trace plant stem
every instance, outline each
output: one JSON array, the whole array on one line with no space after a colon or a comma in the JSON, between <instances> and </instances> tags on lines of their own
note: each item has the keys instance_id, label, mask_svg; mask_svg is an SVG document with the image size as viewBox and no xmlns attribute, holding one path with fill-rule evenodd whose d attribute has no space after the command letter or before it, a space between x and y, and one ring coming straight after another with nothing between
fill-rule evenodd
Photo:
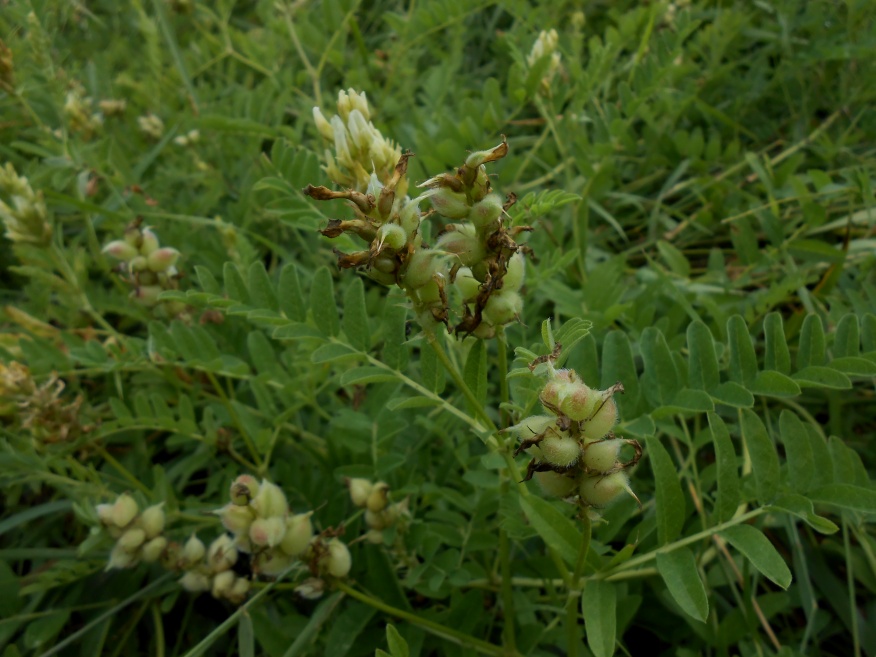
<instances>
[{"instance_id":1,"label":"plant stem","mask_svg":"<svg viewBox=\"0 0 876 657\"><path fill-rule=\"evenodd\" d=\"M509 421L508 413L504 406L508 404L510 400L510 395L507 377L508 373L508 360L507 353L508 345L504 326L499 326L496 333L498 353L499 382L501 406L500 407L500 424L502 428L508 427Z\"/></svg>"},{"instance_id":2,"label":"plant stem","mask_svg":"<svg viewBox=\"0 0 876 657\"><path fill-rule=\"evenodd\" d=\"M355 589L344 582L339 581L335 583L337 588L349 596L390 615L420 627L433 634L459 645L473 649L482 654L502 656L514 656L521 654L515 650L507 651L501 647L476 638L404 610L393 607L376 598Z\"/></svg>"},{"instance_id":3,"label":"plant stem","mask_svg":"<svg viewBox=\"0 0 876 657\"><path fill-rule=\"evenodd\" d=\"M256 472L262 472L263 467L261 458L253 442L246 429L243 425L233 405L213 373L206 370L203 370L229 414L236 427L238 428L256 467Z\"/></svg>"}]
</instances>

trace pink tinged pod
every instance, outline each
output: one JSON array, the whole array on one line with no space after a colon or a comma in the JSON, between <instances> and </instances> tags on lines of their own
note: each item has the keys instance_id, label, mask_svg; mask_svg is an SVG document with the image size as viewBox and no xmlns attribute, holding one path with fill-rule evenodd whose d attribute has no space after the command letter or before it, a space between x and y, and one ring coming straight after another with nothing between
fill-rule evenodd
<instances>
[{"instance_id":1,"label":"pink tinged pod","mask_svg":"<svg viewBox=\"0 0 876 657\"><path fill-rule=\"evenodd\" d=\"M583 434L586 439L591 440L596 440L605 436L614 427L618 420L618 414L617 405L615 399L611 395L607 399L600 395L596 395L598 401L592 415L583 425Z\"/></svg>"},{"instance_id":2,"label":"pink tinged pod","mask_svg":"<svg viewBox=\"0 0 876 657\"><path fill-rule=\"evenodd\" d=\"M503 203L500 197L496 193L491 193L476 204L472 206L468 215L468 220L478 228L483 228L495 222L501 215L503 211Z\"/></svg>"},{"instance_id":3,"label":"pink tinged pod","mask_svg":"<svg viewBox=\"0 0 876 657\"><path fill-rule=\"evenodd\" d=\"M191 592L200 592L209 590L211 587L211 579L203 573L192 571L188 571L180 578L179 583L184 590Z\"/></svg>"},{"instance_id":4,"label":"pink tinged pod","mask_svg":"<svg viewBox=\"0 0 876 657\"><path fill-rule=\"evenodd\" d=\"M323 563L323 567L328 574L334 577L341 578L346 576L351 569L352 562L350 553L346 545L336 538L332 538L327 545L327 555Z\"/></svg>"},{"instance_id":5,"label":"pink tinged pod","mask_svg":"<svg viewBox=\"0 0 876 657\"><path fill-rule=\"evenodd\" d=\"M582 501L590 505L600 507L605 506L614 500L622 493L629 490L628 479L624 472L619 472L607 475L597 475L584 477L580 482L579 493Z\"/></svg>"},{"instance_id":6,"label":"pink tinged pod","mask_svg":"<svg viewBox=\"0 0 876 657\"><path fill-rule=\"evenodd\" d=\"M306 550L313 536L314 531L311 519L312 512L294 515L287 519L286 526L286 531L280 543L280 549L289 556L298 557Z\"/></svg>"},{"instance_id":7,"label":"pink tinged pod","mask_svg":"<svg viewBox=\"0 0 876 657\"><path fill-rule=\"evenodd\" d=\"M126 241L122 240L117 240L109 243L103 247L102 252L122 261L130 261L138 256L138 250Z\"/></svg>"},{"instance_id":8,"label":"pink tinged pod","mask_svg":"<svg viewBox=\"0 0 876 657\"><path fill-rule=\"evenodd\" d=\"M544 459L548 463L555 466L564 467L568 467L573 465L578 461L580 454L580 447L576 439L561 434L549 433L538 445Z\"/></svg>"},{"instance_id":9,"label":"pink tinged pod","mask_svg":"<svg viewBox=\"0 0 876 657\"><path fill-rule=\"evenodd\" d=\"M147 258L147 265L150 270L154 272L165 272L175 265L180 255L179 250L169 247L164 247L153 251Z\"/></svg>"},{"instance_id":10,"label":"pink tinged pod","mask_svg":"<svg viewBox=\"0 0 876 657\"><path fill-rule=\"evenodd\" d=\"M122 493L117 499L113 505L110 514L111 523L121 528L126 526L133 521L139 512L139 507L133 497L126 493Z\"/></svg>"},{"instance_id":11,"label":"pink tinged pod","mask_svg":"<svg viewBox=\"0 0 876 657\"><path fill-rule=\"evenodd\" d=\"M564 498L572 495L577 485L576 479L551 471L534 473L534 478L546 494L557 497Z\"/></svg>"},{"instance_id":12,"label":"pink tinged pod","mask_svg":"<svg viewBox=\"0 0 876 657\"><path fill-rule=\"evenodd\" d=\"M156 305L159 300L158 298L163 290L160 286L154 285L141 285L132 292L130 296L133 299L144 306L149 307Z\"/></svg>"},{"instance_id":13,"label":"pink tinged pod","mask_svg":"<svg viewBox=\"0 0 876 657\"><path fill-rule=\"evenodd\" d=\"M168 545L168 541L164 536L159 536L149 541L142 546L141 555L144 562L151 563L158 561L164 553Z\"/></svg>"},{"instance_id":14,"label":"pink tinged pod","mask_svg":"<svg viewBox=\"0 0 876 657\"><path fill-rule=\"evenodd\" d=\"M165 526L166 517L163 509L164 503L160 503L149 507L144 510L140 516L139 523L144 532L147 539L152 539L161 534Z\"/></svg>"},{"instance_id":15,"label":"pink tinged pod","mask_svg":"<svg viewBox=\"0 0 876 657\"><path fill-rule=\"evenodd\" d=\"M249 536L250 540L254 545L264 547L273 547L280 544L286 532L285 518L278 516L273 516L266 518L256 518L250 527Z\"/></svg>"},{"instance_id":16,"label":"pink tinged pod","mask_svg":"<svg viewBox=\"0 0 876 657\"><path fill-rule=\"evenodd\" d=\"M598 393L583 383L571 383L566 385L562 391L559 406L561 412L572 420L579 421L589 418L595 408L601 399Z\"/></svg>"},{"instance_id":17,"label":"pink tinged pod","mask_svg":"<svg viewBox=\"0 0 876 657\"><path fill-rule=\"evenodd\" d=\"M589 469L596 472L606 473L614 469L621 444L621 441L612 439L613 440L598 441L585 444L583 452L583 463Z\"/></svg>"}]
</instances>

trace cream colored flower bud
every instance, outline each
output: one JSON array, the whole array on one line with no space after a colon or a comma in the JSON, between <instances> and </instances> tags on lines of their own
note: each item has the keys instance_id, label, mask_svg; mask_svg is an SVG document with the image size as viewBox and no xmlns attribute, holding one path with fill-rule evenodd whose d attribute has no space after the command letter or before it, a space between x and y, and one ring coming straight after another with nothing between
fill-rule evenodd
<instances>
[{"instance_id":1,"label":"cream colored flower bud","mask_svg":"<svg viewBox=\"0 0 876 657\"><path fill-rule=\"evenodd\" d=\"M268 517L277 516L285 518L288 512L288 504L284 493L277 485L265 479L264 478L254 499L252 500L251 505L261 517Z\"/></svg>"},{"instance_id":2,"label":"cream colored flower bud","mask_svg":"<svg viewBox=\"0 0 876 657\"><path fill-rule=\"evenodd\" d=\"M334 142L334 146L337 160L341 164L348 167L353 164L353 159L347 142L348 136L348 132L343 120L338 116L334 116L331 121L331 125L333 130Z\"/></svg>"},{"instance_id":3,"label":"cream colored flower bud","mask_svg":"<svg viewBox=\"0 0 876 657\"><path fill-rule=\"evenodd\" d=\"M113 505L110 513L111 523L120 528L126 527L132 522L139 512L139 507L133 497L127 493L123 493L117 499Z\"/></svg>"},{"instance_id":4,"label":"cream colored flower bud","mask_svg":"<svg viewBox=\"0 0 876 657\"><path fill-rule=\"evenodd\" d=\"M132 260L138 256L138 250L127 242L123 240L117 240L109 243L103 247L102 252L111 256L119 260L127 262Z\"/></svg>"},{"instance_id":5,"label":"cream colored flower bud","mask_svg":"<svg viewBox=\"0 0 876 657\"><path fill-rule=\"evenodd\" d=\"M182 551L181 556L184 563L190 566L195 565L203 559L206 553L206 549L204 543L193 534L192 534L185 544Z\"/></svg>"},{"instance_id":6,"label":"cream colored flower bud","mask_svg":"<svg viewBox=\"0 0 876 657\"><path fill-rule=\"evenodd\" d=\"M370 120L370 110L368 105L366 93L364 92L359 93L352 89L348 89L348 100L352 108L359 111L363 115L366 120Z\"/></svg>"},{"instance_id":7,"label":"cream colored flower bud","mask_svg":"<svg viewBox=\"0 0 876 657\"><path fill-rule=\"evenodd\" d=\"M255 517L254 510L247 506L239 506L232 503L227 505L215 512L220 518L224 527L236 536L248 535L249 529Z\"/></svg>"},{"instance_id":8,"label":"cream colored flower bud","mask_svg":"<svg viewBox=\"0 0 876 657\"><path fill-rule=\"evenodd\" d=\"M337 538L332 538L327 545L327 555L323 565L325 572L334 577L341 578L346 576L351 569L352 562L350 552L346 545Z\"/></svg>"},{"instance_id":9,"label":"cream colored flower bud","mask_svg":"<svg viewBox=\"0 0 876 657\"><path fill-rule=\"evenodd\" d=\"M366 501L366 505L369 510L375 513L383 510L386 506L388 502L389 485L384 482L378 482L374 484L373 488Z\"/></svg>"},{"instance_id":10,"label":"cream colored flower bud","mask_svg":"<svg viewBox=\"0 0 876 657\"><path fill-rule=\"evenodd\" d=\"M144 510L140 516L139 521L139 525L144 531L147 539L151 539L161 534L165 526L166 518L165 514L163 510L164 503L160 503L149 507Z\"/></svg>"},{"instance_id":11,"label":"cream colored flower bud","mask_svg":"<svg viewBox=\"0 0 876 657\"><path fill-rule=\"evenodd\" d=\"M216 598L222 598L230 591L235 581L236 577L235 572L228 570L226 570L213 576L211 595Z\"/></svg>"},{"instance_id":12,"label":"cream colored flower bud","mask_svg":"<svg viewBox=\"0 0 876 657\"><path fill-rule=\"evenodd\" d=\"M246 598L251 587L251 581L242 577L238 577L230 589L226 592L225 597L231 602L235 604L241 604Z\"/></svg>"},{"instance_id":13,"label":"cream colored flower bud","mask_svg":"<svg viewBox=\"0 0 876 657\"><path fill-rule=\"evenodd\" d=\"M334 138L334 133L331 125L322 113L319 107L315 106L313 109L313 119L319 133L325 140L333 142Z\"/></svg>"},{"instance_id":14,"label":"cream colored flower bud","mask_svg":"<svg viewBox=\"0 0 876 657\"><path fill-rule=\"evenodd\" d=\"M234 544L234 540L226 534L222 534L211 543L207 551L207 563L213 572L220 572L228 570L236 563L238 556L238 552Z\"/></svg>"},{"instance_id":15,"label":"cream colored flower bud","mask_svg":"<svg viewBox=\"0 0 876 657\"><path fill-rule=\"evenodd\" d=\"M146 534L141 528L132 528L125 531L117 541L117 546L126 551L132 553L136 552L146 539Z\"/></svg>"},{"instance_id":16,"label":"cream colored flower bud","mask_svg":"<svg viewBox=\"0 0 876 657\"><path fill-rule=\"evenodd\" d=\"M280 549L289 556L300 556L307 548L313 536L314 530L311 519L312 512L297 514L289 517L286 522L286 531L280 543Z\"/></svg>"},{"instance_id":17,"label":"cream colored flower bud","mask_svg":"<svg viewBox=\"0 0 876 657\"><path fill-rule=\"evenodd\" d=\"M141 555L144 562L151 563L158 561L162 556L168 545L168 540L163 536L157 536L142 546Z\"/></svg>"},{"instance_id":18,"label":"cream colored flower bud","mask_svg":"<svg viewBox=\"0 0 876 657\"><path fill-rule=\"evenodd\" d=\"M346 91L340 90L338 94L337 109L338 113L343 121L346 121L353 108L352 102Z\"/></svg>"},{"instance_id":19,"label":"cream colored flower bud","mask_svg":"<svg viewBox=\"0 0 876 657\"><path fill-rule=\"evenodd\" d=\"M347 126L352 144L360 151L367 152L370 148L371 144L375 137L374 131L362 114L359 110L353 109L350 113L347 119Z\"/></svg>"},{"instance_id":20,"label":"cream colored flower bud","mask_svg":"<svg viewBox=\"0 0 876 657\"><path fill-rule=\"evenodd\" d=\"M373 488L373 484L369 480L361 478L347 478L345 481L349 491L351 499L354 505L361 508L366 506L368 498Z\"/></svg>"},{"instance_id":21,"label":"cream colored flower bud","mask_svg":"<svg viewBox=\"0 0 876 657\"><path fill-rule=\"evenodd\" d=\"M117 543L111 551L107 567L104 569L107 571L114 569L126 569L134 566L139 562L136 553L127 551Z\"/></svg>"},{"instance_id":22,"label":"cream colored flower bud","mask_svg":"<svg viewBox=\"0 0 876 657\"><path fill-rule=\"evenodd\" d=\"M311 600L315 600L321 598L325 590L325 582L318 578L311 577L303 580L301 584L295 588L295 592L304 599Z\"/></svg>"},{"instance_id":23,"label":"cream colored flower bud","mask_svg":"<svg viewBox=\"0 0 876 657\"><path fill-rule=\"evenodd\" d=\"M180 578L179 583L182 587L184 589L190 592L200 592L210 590L211 586L211 578L202 573L194 571L188 571Z\"/></svg>"},{"instance_id":24,"label":"cream colored flower bud","mask_svg":"<svg viewBox=\"0 0 876 657\"><path fill-rule=\"evenodd\" d=\"M280 544L286 532L285 518L278 516L272 516L265 518L256 518L250 527L249 534L250 541L254 545L262 547L273 547Z\"/></svg>"}]
</instances>

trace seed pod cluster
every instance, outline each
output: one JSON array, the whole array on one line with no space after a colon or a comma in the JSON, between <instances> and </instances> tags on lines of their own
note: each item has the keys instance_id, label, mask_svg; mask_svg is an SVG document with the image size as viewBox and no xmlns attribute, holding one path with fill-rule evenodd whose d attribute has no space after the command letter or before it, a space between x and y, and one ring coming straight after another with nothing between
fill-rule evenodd
<instances>
[{"instance_id":1,"label":"seed pod cluster","mask_svg":"<svg viewBox=\"0 0 876 657\"><path fill-rule=\"evenodd\" d=\"M291 513L284 493L277 485L265 479L260 482L248 475L242 475L233 482L230 489L230 503L216 512L225 527L233 536L233 544L237 550L250 554L252 569L255 574L273 577L279 575L297 560L306 563L314 575L344 577L350 571L351 559L347 546L336 537L341 531L328 530L316 535L311 519L312 512L295 514Z\"/></svg>"},{"instance_id":2,"label":"seed pod cluster","mask_svg":"<svg viewBox=\"0 0 876 657\"><path fill-rule=\"evenodd\" d=\"M103 248L103 252L120 261L116 269L125 281L133 287L130 298L141 305L151 308L159 304L159 296L163 291L177 289L180 275L176 265L181 253L172 247L161 247L157 236L151 229L142 227L142 221L139 217L126 228L123 239L110 242ZM185 304L174 301L163 303L163 309L169 316L177 316L186 311Z\"/></svg>"},{"instance_id":3,"label":"seed pod cluster","mask_svg":"<svg viewBox=\"0 0 876 657\"><path fill-rule=\"evenodd\" d=\"M398 285L406 291L421 322L437 321L450 325L448 287L458 275L463 280L458 287L462 303L458 313L461 318L455 332L485 338L494 336L496 327L517 320L523 307L519 291L523 284L524 262L514 237L529 227L506 228L504 220L507 208L514 202L513 196L504 201L494 193L484 165L503 158L509 150L505 141L493 149L472 153L455 173L440 174L419 185L426 190L414 200L406 196L409 153L403 154L374 128L365 96L351 90L338 96L338 114L328 121L317 107L313 112L318 133L334 147L334 157L327 151L325 172L344 191L334 191L326 187L309 185L303 192L316 200L345 199L355 216L351 219L332 219L321 234L333 239L345 233L364 241L368 247L353 253L337 253L340 268L357 268L384 285ZM421 221L429 215L439 215L449 221L432 247L422 242ZM432 211L423 214L419 205L428 199Z\"/></svg>"},{"instance_id":4,"label":"seed pod cluster","mask_svg":"<svg viewBox=\"0 0 876 657\"><path fill-rule=\"evenodd\" d=\"M148 507L141 512L138 503L129 493L123 493L111 504L99 504L96 508L97 515L103 527L116 542L111 552L106 570L131 568L142 561L149 563L159 561L165 554L169 544L167 538L163 534L165 523L165 516L162 503Z\"/></svg>"},{"instance_id":5,"label":"seed pod cluster","mask_svg":"<svg viewBox=\"0 0 876 657\"><path fill-rule=\"evenodd\" d=\"M375 483L363 478L346 478L345 483L348 488L351 500L355 506L365 509L365 521L369 529L365 535L366 540L372 543L379 544L384 542L383 530L393 527L400 521L409 517L409 503L407 498L400 502L390 504L388 496L390 488L388 484L380 481Z\"/></svg>"},{"instance_id":6,"label":"seed pod cluster","mask_svg":"<svg viewBox=\"0 0 876 657\"><path fill-rule=\"evenodd\" d=\"M225 599L234 604L243 604L251 588L251 579L238 574L232 569L239 557L239 552L232 538L226 534L219 535L208 547L193 534L181 547L177 543L172 551L176 562L176 567L184 573L178 582L184 589L190 592L210 591L216 599Z\"/></svg>"},{"instance_id":7,"label":"seed pod cluster","mask_svg":"<svg viewBox=\"0 0 876 657\"><path fill-rule=\"evenodd\" d=\"M550 378L540 392L540 400L547 414L529 417L509 429L520 441L517 453L525 451L532 456L525 480L535 478L547 494L565 498L575 498L582 507L598 509L607 505L625 491L635 498L629 486L627 470L637 463L641 455L641 447L637 441L616 438L612 430L618 419L617 405L613 395L624 390L620 382L604 390L595 390L586 385L574 371L566 369L555 370L549 365ZM625 444L633 446L635 454L631 460L624 462L619 460L620 448Z\"/></svg>"}]
</instances>

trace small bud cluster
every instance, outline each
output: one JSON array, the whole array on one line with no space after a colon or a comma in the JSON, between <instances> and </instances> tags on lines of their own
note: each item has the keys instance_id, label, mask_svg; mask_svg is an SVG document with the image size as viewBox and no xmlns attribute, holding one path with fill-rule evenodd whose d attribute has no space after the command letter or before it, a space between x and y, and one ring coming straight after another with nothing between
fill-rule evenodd
<instances>
[{"instance_id":1,"label":"small bud cluster","mask_svg":"<svg viewBox=\"0 0 876 657\"><path fill-rule=\"evenodd\" d=\"M18 175L10 162L0 169L0 217L6 229L5 236L13 242L34 244L40 246L46 246L51 242L52 230L42 192L34 192L27 178ZM4 199L8 201L8 206Z\"/></svg>"},{"instance_id":2,"label":"small bud cluster","mask_svg":"<svg viewBox=\"0 0 876 657\"><path fill-rule=\"evenodd\" d=\"M233 482L230 489L231 502L216 512L226 529L233 534L233 543L238 550L252 555L253 573L268 576L278 576L297 560L308 564L312 574L340 578L347 575L352 565L349 550L336 536L339 532L327 531L315 535L311 518L312 512L291 514L284 492L275 484L266 480L259 482L252 476L242 475Z\"/></svg>"},{"instance_id":3,"label":"small bud cluster","mask_svg":"<svg viewBox=\"0 0 876 657\"><path fill-rule=\"evenodd\" d=\"M103 124L103 115L95 110L92 98L85 96L85 91L80 83L74 81L72 88L68 91L63 109L70 131L81 134L84 139L89 139L100 130Z\"/></svg>"},{"instance_id":4,"label":"small bud cluster","mask_svg":"<svg viewBox=\"0 0 876 657\"><path fill-rule=\"evenodd\" d=\"M182 135L176 136L173 141L177 145L183 147L187 147L197 143L200 139L200 134L197 129L193 129Z\"/></svg>"},{"instance_id":5,"label":"small bud cluster","mask_svg":"<svg viewBox=\"0 0 876 657\"><path fill-rule=\"evenodd\" d=\"M637 441L617 439L612 430L618 419L617 405L613 395L624 390L620 382L605 390L595 390L586 385L573 370L556 370L549 364L550 377L540 394L540 401L548 414L530 417L506 430L515 434L521 441L517 453L525 451L533 457L527 469L526 481L534 477L546 493L563 498L576 498L581 506L599 508L606 506L624 491L635 497L629 486L626 470L637 463L641 455L641 447ZM619 461L620 448L626 443L635 449L635 457L627 462Z\"/></svg>"},{"instance_id":6,"label":"small bud cluster","mask_svg":"<svg viewBox=\"0 0 876 657\"><path fill-rule=\"evenodd\" d=\"M149 228L141 228L141 220L137 219L127 227L123 239L110 242L103 248L103 252L120 261L117 270L123 275L123 279L134 287L130 297L143 306L154 307L160 302L158 298L162 291L177 289L180 275L176 266L180 251L170 247L161 247L155 233ZM177 315L184 311L185 306L177 302L167 303L168 314Z\"/></svg>"},{"instance_id":7,"label":"small bud cluster","mask_svg":"<svg viewBox=\"0 0 876 657\"><path fill-rule=\"evenodd\" d=\"M561 56L557 50L559 39L558 32L554 29L547 31L541 31L530 52L527 58L527 64L531 68L540 60L544 57L550 57L547 70L540 81L540 87L539 91L544 95L550 95L552 80L560 68Z\"/></svg>"},{"instance_id":8,"label":"small bud cluster","mask_svg":"<svg viewBox=\"0 0 876 657\"><path fill-rule=\"evenodd\" d=\"M524 263L514 237L529 227L505 228L506 209L514 202L513 196L505 202L493 191L484 165L502 158L509 152L506 141L491 150L472 153L455 173L435 176L421 185L427 190L415 199L406 197L409 152L403 154L380 134L368 120L371 114L364 96L352 92L339 94L338 113L329 123L317 107L313 112L319 133L334 145L337 161L328 153L326 171L334 182L347 188L343 192L310 185L303 192L317 200L345 199L356 216L349 220L332 219L321 234L334 239L345 232L365 241L369 248L353 253L338 253L338 263L341 268L360 268L380 284L401 286L409 295L421 322L437 321L449 324L448 283L460 277L459 289L462 297L461 320L454 330L484 338L494 335L496 327L516 320L523 308L519 290L523 283ZM432 249L422 241L421 220L432 213L450 220ZM434 212L421 214L420 202L429 199Z\"/></svg>"},{"instance_id":9,"label":"small bud cluster","mask_svg":"<svg viewBox=\"0 0 876 657\"><path fill-rule=\"evenodd\" d=\"M184 572L178 583L188 592L210 591L214 598L223 599L239 605L246 599L251 587L250 579L238 575L232 569L238 559L238 550L230 536L225 533L216 538L208 547L193 534L181 547L175 544L172 557L177 562L169 564Z\"/></svg>"},{"instance_id":10,"label":"small bud cluster","mask_svg":"<svg viewBox=\"0 0 876 657\"><path fill-rule=\"evenodd\" d=\"M111 504L98 504L96 510L101 524L116 541L111 553L106 570L130 568L143 561L149 563L158 561L164 557L169 545L167 538L163 536L165 517L162 504L150 506L141 512L135 498L124 492Z\"/></svg>"},{"instance_id":11,"label":"small bud cluster","mask_svg":"<svg viewBox=\"0 0 876 657\"><path fill-rule=\"evenodd\" d=\"M127 101L124 99L106 99L99 101L98 106L100 110L105 117L111 117L123 115L127 106Z\"/></svg>"},{"instance_id":12,"label":"small bud cluster","mask_svg":"<svg viewBox=\"0 0 876 657\"><path fill-rule=\"evenodd\" d=\"M150 113L138 117L137 120L140 131L144 133L149 138L155 141L159 140L164 136L165 126L161 118L154 114Z\"/></svg>"},{"instance_id":13,"label":"small bud cluster","mask_svg":"<svg viewBox=\"0 0 876 657\"><path fill-rule=\"evenodd\" d=\"M369 529L365 536L366 540L375 544L384 543L383 530L390 528L409 516L409 506L407 498L401 502L389 504L389 485L381 481L374 483L364 478L348 478L344 481L348 488L351 500L356 507L365 509L365 521Z\"/></svg>"}]
</instances>

